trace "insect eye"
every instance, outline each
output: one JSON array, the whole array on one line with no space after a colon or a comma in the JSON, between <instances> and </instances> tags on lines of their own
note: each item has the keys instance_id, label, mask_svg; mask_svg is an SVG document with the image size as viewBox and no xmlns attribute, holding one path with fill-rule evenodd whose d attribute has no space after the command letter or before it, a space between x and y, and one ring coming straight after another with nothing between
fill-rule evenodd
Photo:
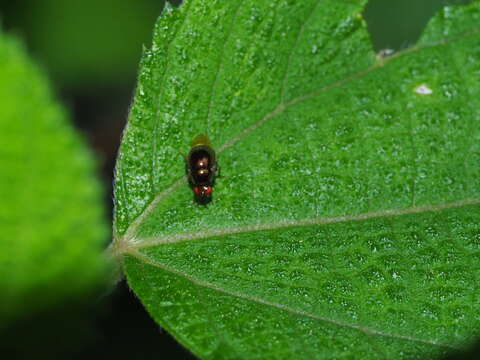
<instances>
[{"instance_id":1,"label":"insect eye","mask_svg":"<svg viewBox=\"0 0 480 360\"><path fill-rule=\"evenodd\" d=\"M209 187L205 187L204 190L205 195L209 196L210 194L211 196L212 191L212 187L208 186Z\"/></svg>"}]
</instances>

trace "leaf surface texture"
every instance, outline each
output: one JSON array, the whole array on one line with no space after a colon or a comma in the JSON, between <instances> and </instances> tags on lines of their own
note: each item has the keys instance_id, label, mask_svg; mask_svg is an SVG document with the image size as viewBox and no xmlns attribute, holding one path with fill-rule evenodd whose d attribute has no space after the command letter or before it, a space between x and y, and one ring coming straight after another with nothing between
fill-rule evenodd
<instances>
[{"instance_id":1,"label":"leaf surface texture","mask_svg":"<svg viewBox=\"0 0 480 360\"><path fill-rule=\"evenodd\" d=\"M478 280L480 179L479 83L480 63L480 2L461 7L447 7L432 19L417 45L386 58L374 54L361 13L366 1L213 1L189 0L178 9L168 9L157 22L152 47L143 55L137 91L117 163L114 253L123 255L128 282L153 317L200 358L250 359L335 358L431 358L460 347L470 340L479 324ZM213 203L205 207L195 204L184 177L184 163L179 153L187 153L189 141L198 133L208 132L218 151L222 174L215 187Z\"/></svg>"}]
</instances>

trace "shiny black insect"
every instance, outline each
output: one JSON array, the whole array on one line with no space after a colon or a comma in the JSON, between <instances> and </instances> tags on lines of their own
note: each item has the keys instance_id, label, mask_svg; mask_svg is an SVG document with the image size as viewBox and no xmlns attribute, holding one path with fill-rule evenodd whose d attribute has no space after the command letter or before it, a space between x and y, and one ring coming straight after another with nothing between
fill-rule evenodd
<instances>
[{"instance_id":1,"label":"shiny black insect","mask_svg":"<svg viewBox=\"0 0 480 360\"><path fill-rule=\"evenodd\" d=\"M194 194L194 200L200 204L208 204L212 199L213 187L215 183L215 179L218 168L216 156L208 136L199 133L192 141L190 150L186 159L186 172L189 184Z\"/></svg>"}]
</instances>

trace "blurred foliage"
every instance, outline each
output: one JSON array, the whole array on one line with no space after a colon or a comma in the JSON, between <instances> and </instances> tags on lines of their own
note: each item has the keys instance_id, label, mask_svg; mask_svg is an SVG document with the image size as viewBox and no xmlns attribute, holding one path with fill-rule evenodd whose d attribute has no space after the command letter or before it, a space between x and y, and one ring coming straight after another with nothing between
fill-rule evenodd
<instances>
[{"instance_id":1,"label":"blurred foliage","mask_svg":"<svg viewBox=\"0 0 480 360\"><path fill-rule=\"evenodd\" d=\"M5 6L2 12L2 21L7 27L25 37L33 53L43 63L53 76L55 81L62 87L88 87L94 85L93 91L98 87L102 88L113 85L120 85L132 80L140 55L142 44L149 46L153 25L164 6L164 0L77 0L71 1L55 0L11 2Z\"/></svg>"},{"instance_id":2,"label":"blurred foliage","mask_svg":"<svg viewBox=\"0 0 480 360\"><path fill-rule=\"evenodd\" d=\"M165 0L75 0L71 1L53 0L26 0L21 2L5 1L0 4L1 22L10 30L24 37L33 54L48 70L57 84L65 88L80 88L91 93L101 91L108 88L131 84L135 77L142 46L150 46L152 27L164 6ZM376 49L391 48L397 49L404 48L415 42L431 15L445 5L467 3L469 0L371 0L364 13ZM174 5L178 5L181 0L170 0Z\"/></svg>"},{"instance_id":3,"label":"blurred foliage","mask_svg":"<svg viewBox=\"0 0 480 360\"><path fill-rule=\"evenodd\" d=\"M93 289L104 284L106 267L102 249L109 235L101 198L103 191L94 175L95 161L91 153L72 126L63 108L54 100L44 75L26 55L22 46L10 37L2 34L0 38L0 139L0 162L2 170L0 177L0 275L0 329L12 321L43 308L91 294Z\"/></svg>"},{"instance_id":4,"label":"blurred foliage","mask_svg":"<svg viewBox=\"0 0 480 360\"><path fill-rule=\"evenodd\" d=\"M414 44L419 37L427 22L435 12L448 5L456 5L469 3L471 0L370 0L364 12L364 16L371 34L373 44L375 49L379 50L388 48L396 50L402 49Z\"/></svg>"}]
</instances>

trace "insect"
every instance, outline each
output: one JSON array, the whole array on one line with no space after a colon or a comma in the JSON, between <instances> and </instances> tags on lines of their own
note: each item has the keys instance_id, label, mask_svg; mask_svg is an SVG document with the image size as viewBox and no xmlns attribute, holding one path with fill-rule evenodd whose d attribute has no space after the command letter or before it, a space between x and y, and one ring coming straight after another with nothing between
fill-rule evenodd
<instances>
[{"instance_id":1,"label":"insect","mask_svg":"<svg viewBox=\"0 0 480 360\"><path fill-rule=\"evenodd\" d=\"M199 134L192 139L191 148L186 158L186 172L189 184L194 194L194 200L200 204L208 204L212 199L212 195L216 174L219 169L215 152L207 135Z\"/></svg>"}]
</instances>

